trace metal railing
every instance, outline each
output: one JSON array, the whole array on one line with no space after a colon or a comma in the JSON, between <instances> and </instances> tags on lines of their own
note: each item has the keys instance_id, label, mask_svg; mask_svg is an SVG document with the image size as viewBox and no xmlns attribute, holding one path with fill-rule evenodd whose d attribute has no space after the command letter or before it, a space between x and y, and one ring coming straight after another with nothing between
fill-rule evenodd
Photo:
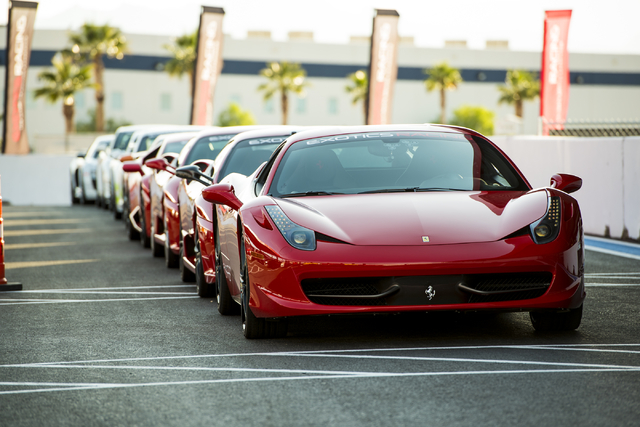
<instances>
[{"instance_id":1,"label":"metal railing","mask_svg":"<svg viewBox=\"0 0 640 427\"><path fill-rule=\"evenodd\" d=\"M588 137L609 137L632 136L640 136L640 120L610 120L600 121L578 120L569 120L563 123L547 122L541 119L540 128L540 133L544 135L547 129L550 136L565 136Z\"/></svg>"}]
</instances>

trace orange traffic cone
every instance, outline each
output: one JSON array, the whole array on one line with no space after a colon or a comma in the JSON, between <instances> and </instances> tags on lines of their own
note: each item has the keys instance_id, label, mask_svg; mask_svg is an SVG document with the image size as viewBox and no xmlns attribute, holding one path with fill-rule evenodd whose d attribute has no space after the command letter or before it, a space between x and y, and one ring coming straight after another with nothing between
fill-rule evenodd
<instances>
[{"instance_id":1,"label":"orange traffic cone","mask_svg":"<svg viewBox=\"0 0 640 427\"><path fill-rule=\"evenodd\" d=\"M4 248L3 227L2 208L2 204L1 187L0 190L0 291L9 291L22 290L22 284L17 282L8 282L5 276Z\"/></svg>"}]
</instances>

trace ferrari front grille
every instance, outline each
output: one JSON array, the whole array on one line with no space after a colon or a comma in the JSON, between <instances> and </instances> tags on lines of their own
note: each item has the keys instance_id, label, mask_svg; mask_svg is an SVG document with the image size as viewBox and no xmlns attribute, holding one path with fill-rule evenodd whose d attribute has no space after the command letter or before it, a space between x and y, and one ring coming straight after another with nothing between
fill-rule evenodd
<instances>
[{"instance_id":1,"label":"ferrari front grille","mask_svg":"<svg viewBox=\"0 0 640 427\"><path fill-rule=\"evenodd\" d=\"M457 304L466 304L522 300L536 298L543 295L549 288L553 275L548 272L525 272L519 273L425 276L379 277L305 279L301 281L302 290L311 302L323 305L349 306L422 305Z\"/></svg>"}]
</instances>

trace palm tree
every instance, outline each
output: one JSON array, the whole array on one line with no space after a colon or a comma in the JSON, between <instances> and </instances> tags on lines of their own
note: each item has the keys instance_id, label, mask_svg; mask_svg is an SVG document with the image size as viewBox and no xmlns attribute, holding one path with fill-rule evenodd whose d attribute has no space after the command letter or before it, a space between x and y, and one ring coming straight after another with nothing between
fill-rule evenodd
<instances>
[{"instance_id":1,"label":"palm tree","mask_svg":"<svg viewBox=\"0 0 640 427\"><path fill-rule=\"evenodd\" d=\"M272 98L276 92L280 92L282 113L282 124L287 125L288 105L288 101L289 91L299 95L304 95L304 88L310 85L305 81L306 75L306 71L297 63L291 63L284 61L282 62L273 62L267 63L267 67L261 70L260 74L269 80L258 87L258 91L264 91L264 100L267 101Z\"/></svg>"},{"instance_id":2,"label":"palm tree","mask_svg":"<svg viewBox=\"0 0 640 427\"><path fill-rule=\"evenodd\" d=\"M96 132L104 132L104 102L105 98L103 80L104 68L103 55L113 58L122 59L128 48L126 39L118 28L107 25L97 25L84 23L78 33L71 33L69 39L72 46L71 50L74 54L79 55L86 60L93 62L94 66L95 84L96 112Z\"/></svg>"},{"instance_id":3,"label":"palm tree","mask_svg":"<svg viewBox=\"0 0 640 427\"><path fill-rule=\"evenodd\" d=\"M368 85L369 85L367 72L363 70L359 70L354 73L348 75L349 83L345 88L346 92L352 95L352 105L356 105L359 101L363 103L364 119L366 124L368 113Z\"/></svg>"},{"instance_id":4,"label":"palm tree","mask_svg":"<svg viewBox=\"0 0 640 427\"><path fill-rule=\"evenodd\" d=\"M539 81L534 74L523 70L508 70L505 81L505 86L498 86L501 95L499 99L499 104L504 103L515 106L515 115L521 119L523 115L523 102L534 99L539 96L540 90L540 85Z\"/></svg>"},{"instance_id":5,"label":"palm tree","mask_svg":"<svg viewBox=\"0 0 640 427\"><path fill-rule=\"evenodd\" d=\"M442 124L446 124L446 91L457 89L457 87L463 80L458 69L449 66L447 62L443 62L430 69L424 71L429 77L424 81L427 91L431 92L434 89L440 91L440 109L441 107L440 121Z\"/></svg>"},{"instance_id":6,"label":"palm tree","mask_svg":"<svg viewBox=\"0 0 640 427\"><path fill-rule=\"evenodd\" d=\"M59 53L53 57L52 61L53 69L41 71L38 75L38 79L44 82L45 85L35 90L35 98L44 97L47 101L54 103L61 99L63 100L63 113L65 120L65 151L67 150L68 138L68 134L75 132L74 119L75 110L74 101L74 94L86 88L95 86L90 82L91 74L92 64L80 65L76 64L70 56Z\"/></svg>"},{"instance_id":7,"label":"palm tree","mask_svg":"<svg viewBox=\"0 0 640 427\"><path fill-rule=\"evenodd\" d=\"M188 34L175 38L173 45L166 44L162 46L171 53L172 57L165 65L165 71L172 77L176 77L181 79L184 74L187 74L189 85L189 95L191 96L193 89L193 77L196 55L196 48L198 31L196 30L194 33Z\"/></svg>"}]
</instances>

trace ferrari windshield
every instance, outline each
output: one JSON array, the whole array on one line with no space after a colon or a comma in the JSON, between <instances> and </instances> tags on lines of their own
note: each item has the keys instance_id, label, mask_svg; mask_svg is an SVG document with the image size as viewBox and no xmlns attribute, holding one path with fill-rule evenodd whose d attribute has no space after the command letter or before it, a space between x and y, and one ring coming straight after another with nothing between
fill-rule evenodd
<instances>
[{"instance_id":1,"label":"ferrari windshield","mask_svg":"<svg viewBox=\"0 0 640 427\"><path fill-rule=\"evenodd\" d=\"M243 140L237 143L229 154L220 171L220 180L232 173L238 173L247 176L251 174L264 162L268 160L275 149L291 135L283 135L255 138Z\"/></svg>"},{"instance_id":2,"label":"ferrari windshield","mask_svg":"<svg viewBox=\"0 0 640 427\"><path fill-rule=\"evenodd\" d=\"M215 159L222 149L236 134L229 134L225 135L214 135L202 137L193 145L183 164L188 165L197 160L206 159L215 160Z\"/></svg>"},{"instance_id":3,"label":"ferrari windshield","mask_svg":"<svg viewBox=\"0 0 640 427\"><path fill-rule=\"evenodd\" d=\"M487 141L479 137L457 133L435 132L393 132L357 133L333 136L301 141L291 146L284 155L279 165L269 190L270 195L283 197L301 195L318 195L418 191L456 191L529 190L528 186L504 157Z\"/></svg>"}]
</instances>

